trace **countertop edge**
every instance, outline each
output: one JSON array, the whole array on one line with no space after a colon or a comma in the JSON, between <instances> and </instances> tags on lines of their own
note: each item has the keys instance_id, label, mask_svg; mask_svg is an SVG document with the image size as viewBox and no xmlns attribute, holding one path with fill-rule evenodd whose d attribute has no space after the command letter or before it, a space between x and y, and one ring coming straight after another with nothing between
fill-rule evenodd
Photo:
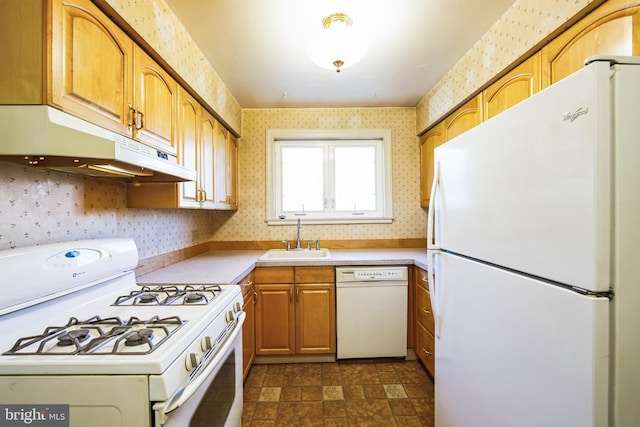
<instances>
[{"instance_id":1,"label":"countertop edge","mask_svg":"<svg viewBox=\"0 0 640 427\"><path fill-rule=\"evenodd\" d=\"M333 259L306 261L297 260L277 261L258 261L265 251L221 250L214 250L137 277L138 284L197 283L237 284L256 267L307 266L338 266L415 265L423 269L427 270L427 260L426 249L420 248L409 248L407 249L372 249L360 250L340 249L330 250Z\"/></svg>"}]
</instances>

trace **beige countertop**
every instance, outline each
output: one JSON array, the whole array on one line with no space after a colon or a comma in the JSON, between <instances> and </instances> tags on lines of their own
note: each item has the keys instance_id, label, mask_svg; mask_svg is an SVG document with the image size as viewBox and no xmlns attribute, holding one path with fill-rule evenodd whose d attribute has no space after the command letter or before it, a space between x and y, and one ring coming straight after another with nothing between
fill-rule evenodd
<instances>
[{"instance_id":1,"label":"beige countertop","mask_svg":"<svg viewBox=\"0 0 640 427\"><path fill-rule=\"evenodd\" d=\"M136 281L140 284L193 283L237 283L256 267L269 266L303 266L380 265L409 265L414 264L426 270L426 249L418 248L410 249L370 249L358 250L330 249L332 260L265 262L258 260L266 251L224 250L214 250L138 277Z\"/></svg>"}]
</instances>

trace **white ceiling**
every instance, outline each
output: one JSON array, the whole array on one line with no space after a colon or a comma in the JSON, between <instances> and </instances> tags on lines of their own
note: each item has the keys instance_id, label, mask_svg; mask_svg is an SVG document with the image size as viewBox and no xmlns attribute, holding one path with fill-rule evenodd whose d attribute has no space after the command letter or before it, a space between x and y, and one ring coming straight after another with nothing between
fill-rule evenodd
<instances>
[{"instance_id":1,"label":"white ceiling","mask_svg":"<svg viewBox=\"0 0 640 427\"><path fill-rule=\"evenodd\" d=\"M239 103L242 108L317 107L414 107L443 76L508 9L515 0L179 0L165 0L193 38ZM336 12L348 13L356 25L367 24L369 35L369 47L364 59L339 73L317 67L307 56L306 44L312 30L319 29L323 17Z\"/></svg>"}]
</instances>

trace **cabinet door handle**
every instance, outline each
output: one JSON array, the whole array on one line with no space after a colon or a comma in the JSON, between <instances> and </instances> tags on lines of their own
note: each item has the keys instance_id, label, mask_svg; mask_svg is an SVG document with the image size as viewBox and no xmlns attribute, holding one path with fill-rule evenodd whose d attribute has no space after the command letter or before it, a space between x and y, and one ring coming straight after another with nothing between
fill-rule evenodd
<instances>
[{"instance_id":1,"label":"cabinet door handle","mask_svg":"<svg viewBox=\"0 0 640 427\"><path fill-rule=\"evenodd\" d=\"M289 293L289 302L292 303L293 301L293 288L290 288Z\"/></svg>"},{"instance_id":2,"label":"cabinet door handle","mask_svg":"<svg viewBox=\"0 0 640 427\"><path fill-rule=\"evenodd\" d=\"M300 289L298 288L296 288L296 302L299 302L299 293Z\"/></svg>"},{"instance_id":3,"label":"cabinet door handle","mask_svg":"<svg viewBox=\"0 0 640 427\"><path fill-rule=\"evenodd\" d=\"M128 127L132 127L134 125L135 119L136 111L131 104L128 104L129 109L129 113L128 124L127 122Z\"/></svg>"},{"instance_id":4,"label":"cabinet door handle","mask_svg":"<svg viewBox=\"0 0 640 427\"><path fill-rule=\"evenodd\" d=\"M135 120L135 126L138 131L144 127L144 114L138 109L136 109Z\"/></svg>"},{"instance_id":5,"label":"cabinet door handle","mask_svg":"<svg viewBox=\"0 0 640 427\"><path fill-rule=\"evenodd\" d=\"M254 306L257 302L258 298L258 293L254 291L253 293L254 297L254 302L253 300Z\"/></svg>"},{"instance_id":6,"label":"cabinet door handle","mask_svg":"<svg viewBox=\"0 0 640 427\"><path fill-rule=\"evenodd\" d=\"M423 347L423 349L422 349L424 353L428 356L431 356L431 352L429 351L428 350L428 349Z\"/></svg>"},{"instance_id":7,"label":"cabinet door handle","mask_svg":"<svg viewBox=\"0 0 640 427\"><path fill-rule=\"evenodd\" d=\"M431 311L427 310L425 307L421 307L421 311L422 311L426 314L431 314Z\"/></svg>"}]
</instances>

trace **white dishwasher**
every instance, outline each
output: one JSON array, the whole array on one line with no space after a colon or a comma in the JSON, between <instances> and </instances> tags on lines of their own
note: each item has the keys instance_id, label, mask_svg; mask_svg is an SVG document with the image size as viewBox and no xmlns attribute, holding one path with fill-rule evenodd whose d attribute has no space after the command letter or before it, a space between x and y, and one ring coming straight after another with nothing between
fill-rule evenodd
<instances>
[{"instance_id":1,"label":"white dishwasher","mask_svg":"<svg viewBox=\"0 0 640 427\"><path fill-rule=\"evenodd\" d=\"M408 295L408 274L406 266L345 267L336 267L337 359L388 357L407 357L407 317Z\"/></svg>"}]
</instances>

